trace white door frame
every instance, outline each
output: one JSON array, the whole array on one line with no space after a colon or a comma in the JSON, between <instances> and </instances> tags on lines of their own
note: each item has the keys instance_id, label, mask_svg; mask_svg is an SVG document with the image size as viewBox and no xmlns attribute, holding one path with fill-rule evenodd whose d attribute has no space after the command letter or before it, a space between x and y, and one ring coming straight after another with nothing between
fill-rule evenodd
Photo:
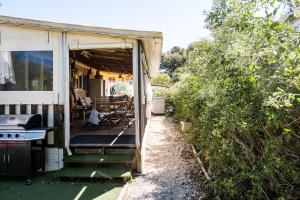
<instances>
[{"instance_id":1,"label":"white door frame","mask_svg":"<svg viewBox=\"0 0 300 200\"><path fill-rule=\"evenodd\" d=\"M67 39L67 34L68 33L64 32L62 34L62 61L63 87L64 95L65 93L64 100L64 145L68 152L68 154L71 154L69 150L70 138L70 105L69 98L70 90L69 92L70 83L70 79L69 60L69 51Z\"/></svg>"},{"instance_id":2,"label":"white door frame","mask_svg":"<svg viewBox=\"0 0 300 200\"><path fill-rule=\"evenodd\" d=\"M64 145L69 155L71 154L71 152L69 148L70 142L70 104L69 100L70 90L69 92L70 84L70 79L69 58L69 51L72 50L78 50L86 48L88 49L113 48L133 48L133 70L133 74L135 74L135 70L134 69L137 69L136 64L137 66L137 62L135 58L138 58L136 52L137 54L137 42L129 43L120 42L120 43L107 43L95 43L94 45L90 43L84 47L74 48L69 48L67 34L65 31L63 34L62 32L62 65L63 71L62 69L64 88L65 95L64 98L65 99L64 106ZM139 93L134 93L137 94Z\"/></svg>"}]
</instances>

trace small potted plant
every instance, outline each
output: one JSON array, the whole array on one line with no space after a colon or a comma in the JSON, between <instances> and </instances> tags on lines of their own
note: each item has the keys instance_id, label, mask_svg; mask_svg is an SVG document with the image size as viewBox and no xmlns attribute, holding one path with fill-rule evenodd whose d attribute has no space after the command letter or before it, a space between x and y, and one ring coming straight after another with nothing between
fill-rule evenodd
<instances>
[{"instance_id":1,"label":"small potted plant","mask_svg":"<svg viewBox=\"0 0 300 200\"><path fill-rule=\"evenodd\" d=\"M186 119L186 120L180 122L181 124L181 128L182 132L189 132L187 131L191 130L192 126L192 123L190 119Z\"/></svg>"}]
</instances>

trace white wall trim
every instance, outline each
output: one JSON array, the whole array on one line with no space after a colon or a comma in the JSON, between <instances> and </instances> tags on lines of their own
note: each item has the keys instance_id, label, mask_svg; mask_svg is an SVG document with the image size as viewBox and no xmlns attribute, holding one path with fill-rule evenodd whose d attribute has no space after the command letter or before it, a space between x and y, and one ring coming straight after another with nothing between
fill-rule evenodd
<instances>
[{"instance_id":1,"label":"white wall trim","mask_svg":"<svg viewBox=\"0 0 300 200\"><path fill-rule=\"evenodd\" d=\"M69 91L69 82L70 78L69 69L69 49L67 43L67 33L62 33L62 73L63 71L62 82L65 96L64 99L64 144L66 149L69 149L70 139L70 114Z\"/></svg>"},{"instance_id":2,"label":"white wall trim","mask_svg":"<svg viewBox=\"0 0 300 200\"><path fill-rule=\"evenodd\" d=\"M87 49L104 48L120 48L124 49L127 48L132 48L132 43L123 42L119 43L121 42L102 43L80 43L78 39L78 41L77 46L74 48L70 48L70 50L74 50Z\"/></svg>"},{"instance_id":3,"label":"white wall trim","mask_svg":"<svg viewBox=\"0 0 300 200\"><path fill-rule=\"evenodd\" d=\"M133 53L132 57L133 61L133 68L134 86L134 98L135 116L135 139L136 147L139 148L140 146L140 124L140 120L139 122L140 117L139 98L140 98L138 86L139 82L138 81L138 76L139 72L138 67L139 66L138 61L138 54L140 53L138 50L138 46L139 44L137 40L133 45Z\"/></svg>"},{"instance_id":4,"label":"white wall trim","mask_svg":"<svg viewBox=\"0 0 300 200\"><path fill-rule=\"evenodd\" d=\"M53 92L54 91L0 91L0 96L1 96L0 100L0 104L57 104L58 102L58 94Z\"/></svg>"},{"instance_id":5,"label":"white wall trim","mask_svg":"<svg viewBox=\"0 0 300 200\"><path fill-rule=\"evenodd\" d=\"M141 147L141 172L142 174L145 173L144 170L145 157L146 153L146 147L149 134L149 133L151 129L151 124L152 122L150 117L147 122L147 124L145 128L144 135Z\"/></svg>"}]
</instances>

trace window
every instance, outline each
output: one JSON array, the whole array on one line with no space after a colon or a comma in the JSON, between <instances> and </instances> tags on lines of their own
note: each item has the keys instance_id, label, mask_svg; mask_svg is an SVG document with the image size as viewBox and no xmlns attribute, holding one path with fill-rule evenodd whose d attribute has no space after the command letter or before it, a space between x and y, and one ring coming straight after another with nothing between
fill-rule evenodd
<instances>
[{"instance_id":1,"label":"window","mask_svg":"<svg viewBox=\"0 0 300 200\"><path fill-rule=\"evenodd\" d=\"M75 75L75 83L74 88L77 89L83 89L83 83L84 75Z\"/></svg>"},{"instance_id":2,"label":"window","mask_svg":"<svg viewBox=\"0 0 300 200\"><path fill-rule=\"evenodd\" d=\"M87 75L81 74L83 75L78 75L74 78L76 78L75 81L75 88L77 89L88 90L88 86L86 85L88 85L89 79Z\"/></svg>"},{"instance_id":3,"label":"window","mask_svg":"<svg viewBox=\"0 0 300 200\"><path fill-rule=\"evenodd\" d=\"M0 91L53 91L53 51L14 51L10 52L11 60L11 64L13 68L13 71L15 83L13 81L9 82L8 80L5 84L0 84Z\"/></svg>"}]
</instances>

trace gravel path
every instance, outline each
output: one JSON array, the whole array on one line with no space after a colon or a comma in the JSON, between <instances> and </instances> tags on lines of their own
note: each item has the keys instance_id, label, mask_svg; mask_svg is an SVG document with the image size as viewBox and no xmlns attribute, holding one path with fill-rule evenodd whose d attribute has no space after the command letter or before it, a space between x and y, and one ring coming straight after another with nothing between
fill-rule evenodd
<instances>
[{"instance_id":1,"label":"gravel path","mask_svg":"<svg viewBox=\"0 0 300 200\"><path fill-rule=\"evenodd\" d=\"M186 200L191 199L205 199L205 193L203 187L203 176L196 161L193 156L191 147L186 143L181 134L176 128L174 123L169 119L162 116L156 116L151 119L150 130L147 143L145 165L145 174L134 179L128 186L123 199L126 200L148 200L159 199L163 200L176 199L182 199Z\"/></svg>"}]
</instances>

